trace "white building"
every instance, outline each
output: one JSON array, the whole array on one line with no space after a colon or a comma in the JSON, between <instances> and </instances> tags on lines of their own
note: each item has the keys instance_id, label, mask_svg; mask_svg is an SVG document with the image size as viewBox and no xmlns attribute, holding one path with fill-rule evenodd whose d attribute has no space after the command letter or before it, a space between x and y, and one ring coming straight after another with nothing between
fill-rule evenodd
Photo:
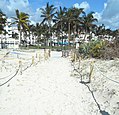
<instances>
[{"instance_id":1,"label":"white building","mask_svg":"<svg viewBox=\"0 0 119 115\"><path fill-rule=\"evenodd\" d=\"M18 48L18 46L19 40L13 38L13 33L18 33L17 27L13 27L11 24L12 20L11 22L11 19L7 19L7 22L5 27L4 28L6 32L6 33L2 39L0 40L3 40L4 45L5 43L4 47L7 48Z\"/></svg>"},{"instance_id":2,"label":"white building","mask_svg":"<svg viewBox=\"0 0 119 115\"><path fill-rule=\"evenodd\" d=\"M1 34L0 37L0 48L19 48L20 42L20 34L16 26L11 25L12 20L11 19L7 19L7 22L5 27L4 28L6 32L5 34ZM21 40L25 41L26 39L27 43L28 46L28 44L35 45L36 44L36 40L37 40L36 36L30 32L30 35L28 35L25 37L23 32L22 31ZM27 34L29 34L28 32Z\"/></svg>"}]
</instances>

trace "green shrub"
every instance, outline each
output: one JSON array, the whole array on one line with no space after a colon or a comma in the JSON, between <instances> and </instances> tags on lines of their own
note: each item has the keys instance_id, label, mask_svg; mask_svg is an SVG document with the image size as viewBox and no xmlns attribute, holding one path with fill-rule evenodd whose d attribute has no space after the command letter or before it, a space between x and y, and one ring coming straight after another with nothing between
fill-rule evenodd
<instances>
[{"instance_id":1,"label":"green shrub","mask_svg":"<svg viewBox=\"0 0 119 115\"><path fill-rule=\"evenodd\" d=\"M92 57L100 57L102 53L103 48L104 50L105 45L105 41L99 40L98 41L94 41L94 43L92 43L92 47L90 48L89 52Z\"/></svg>"},{"instance_id":2,"label":"green shrub","mask_svg":"<svg viewBox=\"0 0 119 115\"><path fill-rule=\"evenodd\" d=\"M89 41L91 42L81 44L79 48L79 52L81 55L82 53L84 57L91 57L89 56L94 57L100 57L103 49L104 49L105 45L105 41L100 40L97 40L93 41Z\"/></svg>"},{"instance_id":3,"label":"green shrub","mask_svg":"<svg viewBox=\"0 0 119 115\"><path fill-rule=\"evenodd\" d=\"M80 45L79 49L79 53L85 55L83 56L88 56L89 55L89 51L90 47L89 43L84 43Z\"/></svg>"}]
</instances>

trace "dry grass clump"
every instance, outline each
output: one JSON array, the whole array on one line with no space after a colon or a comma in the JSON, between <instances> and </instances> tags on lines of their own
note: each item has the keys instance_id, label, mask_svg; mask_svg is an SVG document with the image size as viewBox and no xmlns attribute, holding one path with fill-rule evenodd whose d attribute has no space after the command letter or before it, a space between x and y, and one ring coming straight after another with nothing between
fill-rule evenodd
<instances>
[{"instance_id":1,"label":"dry grass clump","mask_svg":"<svg viewBox=\"0 0 119 115\"><path fill-rule=\"evenodd\" d=\"M119 41L117 42L118 41L113 41L115 42L109 43L107 44L102 52L101 57L101 58L106 59L110 59L119 58Z\"/></svg>"}]
</instances>

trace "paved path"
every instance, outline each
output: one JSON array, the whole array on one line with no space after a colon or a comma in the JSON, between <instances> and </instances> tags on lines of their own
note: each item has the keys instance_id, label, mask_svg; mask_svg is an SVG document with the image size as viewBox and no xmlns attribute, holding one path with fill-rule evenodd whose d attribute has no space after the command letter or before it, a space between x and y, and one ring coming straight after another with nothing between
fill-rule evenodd
<instances>
[{"instance_id":1,"label":"paved path","mask_svg":"<svg viewBox=\"0 0 119 115\"><path fill-rule=\"evenodd\" d=\"M65 58L61 58L61 53L56 52L54 53L53 53L51 58L48 61L42 62L37 65L30 68L25 71L24 71L23 75L19 75L11 81L8 87L7 86L1 87L0 92L0 115L97 115L95 114L90 114L90 110L97 110L97 108L94 108L95 103L92 101L90 102L92 98L91 94L88 91L84 85L79 84L78 80L72 77L70 77L71 71L71 66L69 61ZM87 98L84 96L89 95ZM89 102L87 102L88 99Z\"/></svg>"}]
</instances>

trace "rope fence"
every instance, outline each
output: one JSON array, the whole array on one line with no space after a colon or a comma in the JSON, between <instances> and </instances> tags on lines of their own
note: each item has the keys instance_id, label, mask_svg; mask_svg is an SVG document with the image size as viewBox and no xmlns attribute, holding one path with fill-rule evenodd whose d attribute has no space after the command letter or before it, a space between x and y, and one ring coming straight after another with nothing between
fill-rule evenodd
<instances>
[{"instance_id":1,"label":"rope fence","mask_svg":"<svg viewBox=\"0 0 119 115\"><path fill-rule=\"evenodd\" d=\"M97 71L97 72L101 73L99 74L101 75L107 79L115 83L119 84L119 81L117 81L113 79L111 78L113 77L107 77L99 68L96 64L95 61L87 61L87 66L84 67L83 64L81 67L81 62L85 60L82 60L82 59L81 55L80 57L76 57L78 56L74 53L76 52L71 52L70 57L71 62L72 60L72 65L74 69L74 71L75 71L79 74L81 78L81 83L83 79L82 78L83 76L82 71L86 71L88 67L89 68L90 68L86 75L88 76L89 80L88 84L89 83L90 83L92 79L92 75L96 69ZM78 63L78 67L75 67L76 63Z\"/></svg>"},{"instance_id":2,"label":"rope fence","mask_svg":"<svg viewBox=\"0 0 119 115\"><path fill-rule=\"evenodd\" d=\"M9 55L10 52L7 52L0 60L1 61L3 61L7 55Z\"/></svg>"},{"instance_id":3,"label":"rope fence","mask_svg":"<svg viewBox=\"0 0 119 115\"><path fill-rule=\"evenodd\" d=\"M20 53L17 51L14 52L16 53L12 52L14 51L7 53L6 54L4 57L8 56L6 57L8 58L4 59L4 64L3 62L4 66L7 66L9 61L11 60L12 61L16 59L17 59L17 64L12 62L11 66L12 70L14 67L14 69L16 70L15 71L4 77L0 77L0 81L5 80L5 82L2 82L0 85L0 87L6 84L10 81L11 81L19 72L21 76L22 75L24 71L25 71L33 65L34 66L35 66L40 62L44 60L45 61L47 61L51 55L50 52L51 54L50 50L44 50L44 51L41 55L41 52L30 52L26 53L28 52L23 52L23 55L21 51ZM13 65L18 65L18 68L18 69L15 69L16 67L17 68L17 67ZM1 68L3 66L2 64ZM13 56L16 55L15 57ZM3 60L0 60L1 61L3 61ZM6 68L8 67L3 67ZM2 68L1 71L2 73Z\"/></svg>"},{"instance_id":4,"label":"rope fence","mask_svg":"<svg viewBox=\"0 0 119 115\"><path fill-rule=\"evenodd\" d=\"M4 77L1 77L0 80L2 80L8 78L16 72L12 72L11 74Z\"/></svg>"},{"instance_id":5,"label":"rope fence","mask_svg":"<svg viewBox=\"0 0 119 115\"><path fill-rule=\"evenodd\" d=\"M111 76L110 78L103 74L103 73L95 63L95 66L94 66L101 75L109 80L118 84L119 84L119 81L118 81L111 79Z\"/></svg>"},{"instance_id":6,"label":"rope fence","mask_svg":"<svg viewBox=\"0 0 119 115\"><path fill-rule=\"evenodd\" d=\"M18 74L19 70L18 68L17 70L13 76L8 79L8 80L1 84L0 83L0 87L6 84L10 81Z\"/></svg>"},{"instance_id":7,"label":"rope fence","mask_svg":"<svg viewBox=\"0 0 119 115\"><path fill-rule=\"evenodd\" d=\"M104 107L107 107L106 102L110 105L108 105L108 108L112 108L112 107L117 105L112 105L108 103L111 102L113 101L109 101L112 100L114 100L116 102L118 99L118 92L116 83L117 84L119 85L119 81L113 79L117 77L115 77L115 73L113 76L107 76L111 74L106 75L106 73L102 72L98 65L97 64L95 60L90 60L89 62L89 60L85 62L85 60L82 60L80 57L79 60L72 62L73 71L77 72L80 77L81 82L79 83L81 83L87 87L93 98L96 105L97 105L99 112L103 115L109 115L111 114L107 110L106 111ZM83 79L84 75L83 77L83 73L87 72L89 74L84 74L89 77L88 78L89 81L87 82ZM102 99L103 98L102 104L99 103L99 99ZM111 82L107 82L106 83L107 79L111 81L114 85L111 84ZM89 68L89 71L87 71L87 68ZM111 97L114 95L116 97ZM93 79L93 76L95 76L94 79ZM97 94L97 97L94 95ZM102 67L103 69L104 71L104 67ZM117 75L118 77L119 79L119 75ZM100 95L98 98L99 93ZM86 65L83 64L87 63L86 64ZM92 79L94 80L92 81L91 81ZM106 97L104 96L107 95ZM114 111L116 110L115 108ZM76 65L77 63L77 67ZM115 69L114 67L113 69ZM97 73L98 71L98 75ZM86 63L83 63L84 62ZM108 70L109 72L109 69ZM91 84L88 84L89 83ZM110 97L110 100L109 99Z\"/></svg>"}]
</instances>

